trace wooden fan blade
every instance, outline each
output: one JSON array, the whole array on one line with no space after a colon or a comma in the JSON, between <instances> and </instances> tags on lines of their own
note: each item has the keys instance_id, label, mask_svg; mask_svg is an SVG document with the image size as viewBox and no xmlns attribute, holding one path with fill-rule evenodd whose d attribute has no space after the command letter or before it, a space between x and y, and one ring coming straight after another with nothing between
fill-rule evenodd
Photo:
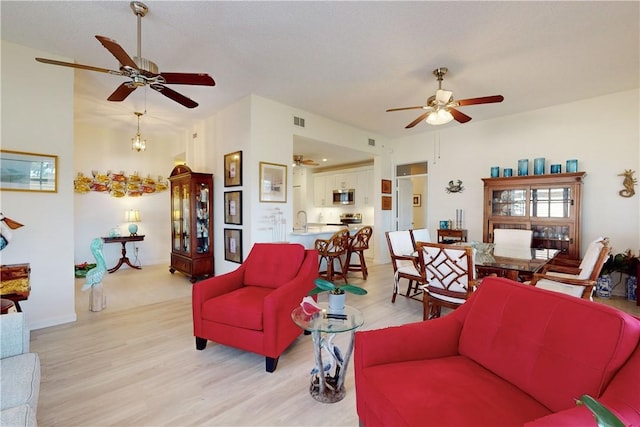
<instances>
[{"instance_id":1,"label":"wooden fan blade","mask_svg":"<svg viewBox=\"0 0 640 427\"><path fill-rule=\"evenodd\" d=\"M139 68L133 60L126 52L116 41L103 36L96 35L95 36L105 48L111 52L114 57L118 60L121 65L131 67L137 70Z\"/></svg>"},{"instance_id":2,"label":"wooden fan blade","mask_svg":"<svg viewBox=\"0 0 640 427\"><path fill-rule=\"evenodd\" d=\"M460 123L465 123L473 119L469 116L453 108L448 108L448 110L452 115L454 119Z\"/></svg>"},{"instance_id":3,"label":"wooden fan blade","mask_svg":"<svg viewBox=\"0 0 640 427\"><path fill-rule=\"evenodd\" d=\"M316 166L320 165L312 160L302 160L301 163L305 165Z\"/></svg>"},{"instance_id":4,"label":"wooden fan blade","mask_svg":"<svg viewBox=\"0 0 640 427\"><path fill-rule=\"evenodd\" d=\"M127 83L122 83L107 99L110 101L120 102L127 98L136 88L135 86L130 87Z\"/></svg>"},{"instance_id":5,"label":"wooden fan blade","mask_svg":"<svg viewBox=\"0 0 640 427\"><path fill-rule=\"evenodd\" d=\"M406 107L387 109L386 112L400 111L404 110L419 109L425 109L428 107L422 106L413 106L411 107Z\"/></svg>"},{"instance_id":6,"label":"wooden fan blade","mask_svg":"<svg viewBox=\"0 0 640 427\"><path fill-rule=\"evenodd\" d=\"M496 95L494 96L489 96L485 97L473 98L461 100L456 101L458 106L473 105L479 104L494 103L502 102L505 98L501 95Z\"/></svg>"},{"instance_id":7,"label":"wooden fan blade","mask_svg":"<svg viewBox=\"0 0 640 427\"><path fill-rule=\"evenodd\" d=\"M159 73L165 80L166 84L177 84L194 85L215 86L215 82L213 78L207 74L203 73Z\"/></svg>"},{"instance_id":8,"label":"wooden fan blade","mask_svg":"<svg viewBox=\"0 0 640 427\"><path fill-rule=\"evenodd\" d=\"M420 122L424 120L430 113L430 111L427 111L419 116L413 121L404 128L408 129L411 128L418 124Z\"/></svg>"},{"instance_id":9,"label":"wooden fan blade","mask_svg":"<svg viewBox=\"0 0 640 427\"><path fill-rule=\"evenodd\" d=\"M121 71L110 70L108 69L91 66L80 64L66 62L36 57L36 61L43 63L54 65L71 67L81 69L106 73L117 75L122 75Z\"/></svg>"},{"instance_id":10,"label":"wooden fan blade","mask_svg":"<svg viewBox=\"0 0 640 427\"><path fill-rule=\"evenodd\" d=\"M167 87L160 84L150 84L151 88L159 92L165 96L179 103L188 108L196 108L199 104L187 97Z\"/></svg>"}]
</instances>

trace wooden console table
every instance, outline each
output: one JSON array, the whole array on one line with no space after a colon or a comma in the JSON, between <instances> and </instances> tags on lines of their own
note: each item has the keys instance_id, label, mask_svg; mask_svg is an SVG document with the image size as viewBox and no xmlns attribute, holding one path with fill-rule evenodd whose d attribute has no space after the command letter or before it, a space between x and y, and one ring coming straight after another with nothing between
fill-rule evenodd
<instances>
[{"instance_id":1,"label":"wooden console table","mask_svg":"<svg viewBox=\"0 0 640 427\"><path fill-rule=\"evenodd\" d=\"M437 243L450 243L454 241L457 242L467 242L467 229L437 229Z\"/></svg>"},{"instance_id":2,"label":"wooden console table","mask_svg":"<svg viewBox=\"0 0 640 427\"><path fill-rule=\"evenodd\" d=\"M108 270L109 273L112 273L116 271L124 264L126 264L132 268L137 269L141 269L141 267L132 264L129 259L126 255L126 243L129 242L143 241L145 236L143 235L136 235L134 236L108 237L102 237L104 243L121 243L122 247L122 256L119 260L116 266Z\"/></svg>"}]
</instances>

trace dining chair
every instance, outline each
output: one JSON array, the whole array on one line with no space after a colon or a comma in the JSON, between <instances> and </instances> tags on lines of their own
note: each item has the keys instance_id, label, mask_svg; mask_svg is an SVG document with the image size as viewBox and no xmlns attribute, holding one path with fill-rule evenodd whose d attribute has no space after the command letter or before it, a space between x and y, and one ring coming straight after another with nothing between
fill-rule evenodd
<instances>
[{"instance_id":1,"label":"dining chair","mask_svg":"<svg viewBox=\"0 0 640 427\"><path fill-rule=\"evenodd\" d=\"M493 231L493 239L494 247L525 248L530 249L532 242L532 230L518 229L507 229L495 228Z\"/></svg>"},{"instance_id":2,"label":"dining chair","mask_svg":"<svg viewBox=\"0 0 640 427\"><path fill-rule=\"evenodd\" d=\"M387 231L385 234L394 271L394 287L391 302L394 303L399 292L399 281L403 278L408 280L407 291L403 296L419 300L419 296L422 292L419 287L424 281L419 269L417 257L414 246L414 241L410 230L401 230L399 231Z\"/></svg>"},{"instance_id":3,"label":"dining chair","mask_svg":"<svg viewBox=\"0 0 640 427\"><path fill-rule=\"evenodd\" d=\"M418 256L419 268L422 273L425 282L421 287L423 291L423 320L427 320L440 317L442 307L454 309L465 303L477 286L473 255L473 248L469 246L422 242L418 242Z\"/></svg>"},{"instance_id":4,"label":"dining chair","mask_svg":"<svg viewBox=\"0 0 640 427\"><path fill-rule=\"evenodd\" d=\"M414 244L414 248L417 249L415 245L416 242L432 242L429 229L425 228L421 228L423 229L412 229L411 232L413 238Z\"/></svg>"},{"instance_id":5,"label":"dining chair","mask_svg":"<svg viewBox=\"0 0 640 427\"><path fill-rule=\"evenodd\" d=\"M582 260L575 260L557 259L552 262L545 265L539 273L534 274L530 284L537 287L570 295L586 299L592 299L594 289L601 271L611 251L609 239L600 237L589 244Z\"/></svg>"},{"instance_id":6,"label":"dining chair","mask_svg":"<svg viewBox=\"0 0 640 427\"><path fill-rule=\"evenodd\" d=\"M345 276L350 271L360 271L364 280L366 280L368 276L368 271L365 259L364 252L365 250L369 249L369 242L372 235L372 226L366 226L359 229L354 235L349 238L347 250L347 254L345 264ZM357 255L357 261L352 261L352 255Z\"/></svg>"},{"instance_id":7,"label":"dining chair","mask_svg":"<svg viewBox=\"0 0 640 427\"><path fill-rule=\"evenodd\" d=\"M321 269L325 261L324 268L318 272L319 276L331 282L341 277L346 282L346 269L343 260L346 256L349 242L350 234L348 228L343 228L336 232L328 239L316 239L314 246L319 255L319 264Z\"/></svg>"}]
</instances>

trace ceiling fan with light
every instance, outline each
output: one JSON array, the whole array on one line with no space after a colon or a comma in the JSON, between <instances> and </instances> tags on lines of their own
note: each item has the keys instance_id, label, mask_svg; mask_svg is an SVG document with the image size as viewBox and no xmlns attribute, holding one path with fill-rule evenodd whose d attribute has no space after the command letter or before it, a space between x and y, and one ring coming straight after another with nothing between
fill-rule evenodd
<instances>
[{"instance_id":1,"label":"ceiling fan with light","mask_svg":"<svg viewBox=\"0 0 640 427\"><path fill-rule=\"evenodd\" d=\"M438 89L435 94L429 97L425 105L408 107L394 108L386 110L388 112L415 109L427 110L404 128L412 128L423 120L432 125L438 125L447 123L454 119L460 123L465 123L471 120L471 117L457 110L457 107L471 105L502 102L505 98L501 95L497 95L459 100L454 100L452 96L453 92L442 89L442 81L444 76L449 70L445 67L441 67L432 71L438 81Z\"/></svg>"},{"instance_id":2,"label":"ceiling fan with light","mask_svg":"<svg viewBox=\"0 0 640 427\"><path fill-rule=\"evenodd\" d=\"M198 103L164 85L173 84L214 86L215 82L210 75L202 73L178 73L174 72L160 73L156 64L148 59L141 57L141 21L148 11L148 6L138 1L131 1L130 6L137 18L137 55L132 58L125 51L115 40L99 35L94 36L119 62L119 67L117 71L98 67L43 58L34 58L40 62L53 65L64 66L128 77L130 80L121 84L108 98L109 101L124 101L136 88L148 85L156 91L188 108L197 108Z\"/></svg>"},{"instance_id":3,"label":"ceiling fan with light","mask_svg":"<svg viewBox=\"0 0 640 427\"><path fill-rule=\"evenodd\" d=\"M304 160L303 156L301 155L294 155L293 158L295 167L296 166L319 166L319 164L312 160Z\"/></svg>"}]
</instances>

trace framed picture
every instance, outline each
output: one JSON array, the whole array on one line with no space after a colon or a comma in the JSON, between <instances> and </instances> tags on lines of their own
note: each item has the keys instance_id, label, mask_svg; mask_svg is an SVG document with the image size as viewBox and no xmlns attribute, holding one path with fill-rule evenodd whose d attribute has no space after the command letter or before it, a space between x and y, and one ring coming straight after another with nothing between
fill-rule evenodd
<instances>
[{"instance_id":1,"label":"framed picture","mask_svg":"<svg viewBox=\"0 0 640 427\"><path fill-rule=\"evenodd\" d=\"M225 224L242 225L242 191L231 191L224 193L224 220Z\"/></svg>"},{"instance_id":2,"label":"framed picture","mask_svg":"<svg viewBox=\"0 0 640 427\"><path fill-rule=\"evenodd\" d=\"M260 172L260 202L287 202L287 166L283 165L264 162L259 162Z\"/></svg>"},{"instance_id":3,"label":"framed picture","mask_svg":"<svg viewBox=\"0 0 640 427\"><path fill-rule=\"evenodd\" d=\"M41 154L4 150L0 150L0 191L25 191L46 192L57 193L58 169L58 156L45 154Z\"/></svg>"},{"instance_id":4,"label":"framed picture","mask_svg":"<svg viewBox=\"0 0 640 427\"><path fill-rule=\"evenodd\" d=\"M232 229L224 228L224 235L225 260L242 264L242 229Z\"/></svg>"},{"instance_id":5,"label":"framed picture","mask_svg":"<svg viewBox=\"0 0 640 427\"><path fill-rule=\"evenodd\" d=\"M242 151L237 151L237 152L226 154L224 157L224 167L225 171L224 184L225 187L242 186Z\"/></svg>"},{"instance_id":6,"label":"framed picture","mask_svg":"<svg viewBox=\"0 0 640 427\"><path fill-rule=\"evenodd\" d=\"M421 207L421 194L414 194L413 197L413 206L416 207Z\"/></svg>"},{"instance_id":7,"label":"framed picture","mask_svg":"<svg viewBox=\"0 0 640 427\"><path fill-rule=\"evenodd\" d=\"M382 205L381 209L384 210L392 210L392 197L390 196L382 196Z\"/></svg>"},{"instance_id":8,"label":"framed picture","mask_svg":"<svg viewBox=\"0 0 640 427\"><path fill-rule=\"evenodd\" d=\"M392 192L392 181L390 180L382 179L381 182L381 192L384 194L391 194Z\"/></svg>"}]
</instances>

